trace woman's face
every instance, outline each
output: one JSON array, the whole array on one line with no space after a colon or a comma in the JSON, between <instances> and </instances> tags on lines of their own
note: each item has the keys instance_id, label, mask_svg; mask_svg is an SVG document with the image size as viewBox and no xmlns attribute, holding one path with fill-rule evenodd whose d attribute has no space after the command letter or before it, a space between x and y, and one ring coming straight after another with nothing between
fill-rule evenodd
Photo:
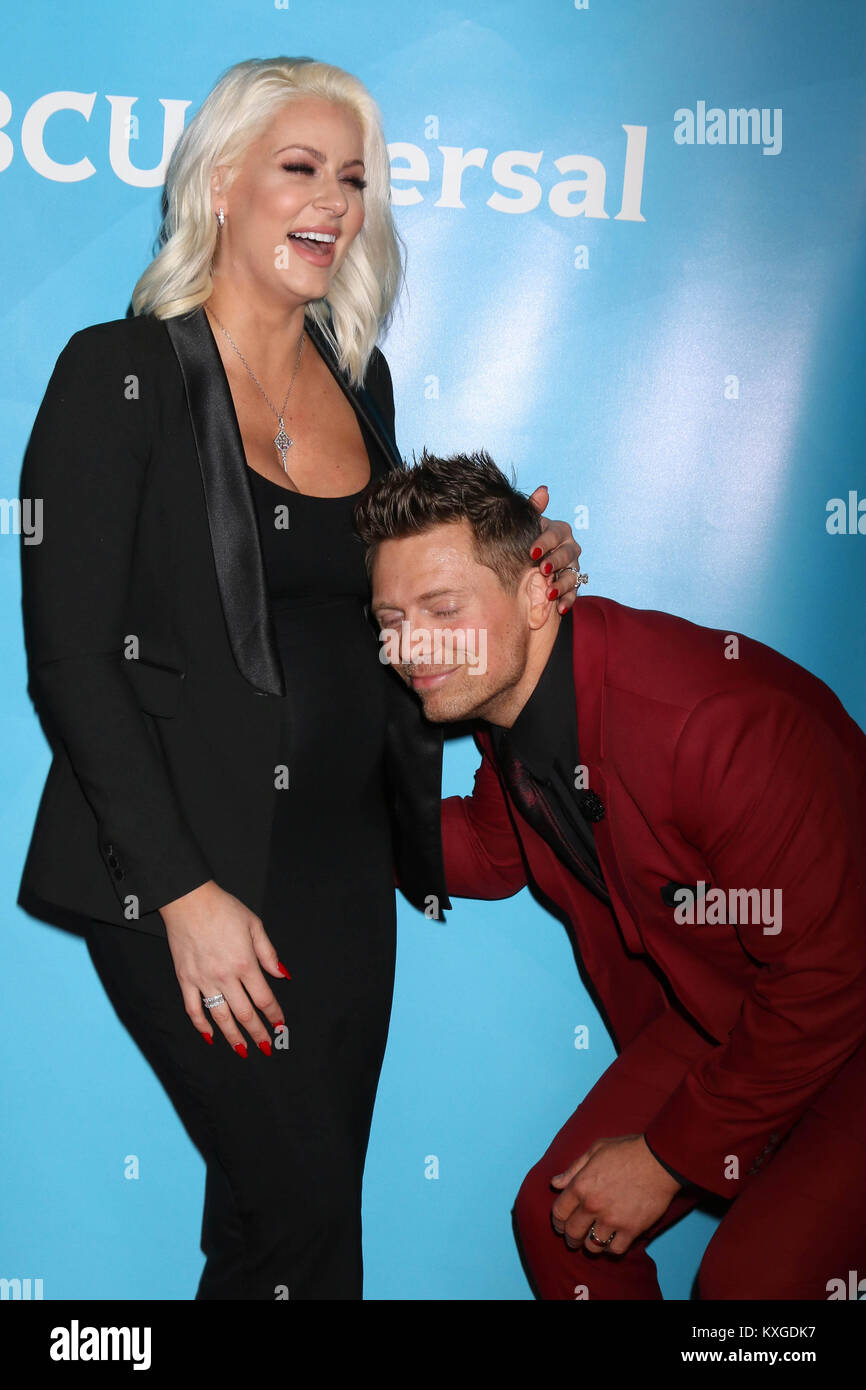
<instances>
[{"instance_id":1,"label":"woman's face","mask_svg":"<svg viewBox=\"0 0 866 1390\"><path fill-rule=\"evenodd\" d=\"M288 303L313 301L325 296L364 220L363 186L364 174L362 131L354 115L344 106L316 97L294 98L279 110L265 131L248 149L228 189L222 188L223 166L215 171L212 182L214 212L222 206L225 216L214 258L214 276L231 280L244 293L261 291L272 303L276 292Z\"/></svg>"}]
</instances>

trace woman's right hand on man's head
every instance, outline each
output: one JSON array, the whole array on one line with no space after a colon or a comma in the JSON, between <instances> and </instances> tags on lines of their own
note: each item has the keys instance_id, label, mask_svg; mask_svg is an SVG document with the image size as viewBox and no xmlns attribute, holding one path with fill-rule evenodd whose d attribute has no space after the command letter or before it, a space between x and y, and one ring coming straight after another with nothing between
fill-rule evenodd
<instances>
[{"instance_id":1,"label":"woman's right hand on man's head","mask_svg":"<svg viewBox=\"0 0 866 1390\"><path fill-rule=\"evenodd\" d=\"M274 1029L284 1026L283 1011L264 976L263 969L277 977L290 978L267 935L260 919L233 895L220 888L212 879L160 909L185 1007L191 1022L207 1041L213 1040L202 999L221 994L225 1001L207 1011L232 1048L244 1058L247 1053L241 1025L266 1055L272 1050L269 1035L256 1010L260 1010Z\"/></svg>"}]
</instances>

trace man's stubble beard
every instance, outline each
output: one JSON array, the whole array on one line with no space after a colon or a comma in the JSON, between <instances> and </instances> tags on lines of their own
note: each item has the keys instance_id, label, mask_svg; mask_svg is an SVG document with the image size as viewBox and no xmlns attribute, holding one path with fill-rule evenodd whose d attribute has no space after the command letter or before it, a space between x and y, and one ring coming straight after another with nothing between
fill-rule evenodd
<instances>
[{"instance_id":1,"label":"man's stubble beard","mask_svg":"<svg viewBox=\"0 0 866 1390\"><path fill-rule=\"evenodd\" d=\"M494 689L483 690L479 697L471 699L474 682L484 683L486 677L467 674L460 691L449 697L441 698L441 702L434 706L437 692L431 692L431 699L425 700L423 692L412 691L420 699L425 717L431 722L459 722L476 719L495 721L496 709L520 681L525 672L529 645L529 634L524 632L524 640L516 649L509 648L511 659L506 670L498 677Z\"/></svg>"}]
</instances>

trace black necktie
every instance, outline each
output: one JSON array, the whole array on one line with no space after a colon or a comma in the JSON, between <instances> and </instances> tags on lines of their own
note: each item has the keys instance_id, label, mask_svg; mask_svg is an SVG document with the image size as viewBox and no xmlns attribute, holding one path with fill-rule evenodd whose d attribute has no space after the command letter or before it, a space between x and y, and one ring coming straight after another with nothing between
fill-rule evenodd
<instances>
[{"instance_id":1,"label":"black necktie","mask_svg":"<svg viewBox=\"0 0 866 1390\"><path fill-rule=\"evenodd\" d=\"M547 797L542 786L529 769L509 748L506 740L501 740L496 751L497 760L512 799L529 824L536 830L577 878L598 897L609 905L610 898L603 878L578 851L575 841ZM587 802L584 814L587 820L600 820L604 814L604 805L595 793L582 793Z\"/></svg>"}]
</instances>

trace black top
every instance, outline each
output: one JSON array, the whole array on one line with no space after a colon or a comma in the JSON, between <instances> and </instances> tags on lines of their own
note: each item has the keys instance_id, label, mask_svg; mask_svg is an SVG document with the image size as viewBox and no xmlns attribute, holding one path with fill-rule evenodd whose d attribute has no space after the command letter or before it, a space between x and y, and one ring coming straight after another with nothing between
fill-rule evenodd
<instances>
[{"instance_id":1,"label":"black top","mask_svg":"<svg viewBox=\"0 0 866 1390\"><path fill-rule=\"evenodd\" d=\"M363 544L354 527L354 508L368 486L351 495L320 497L290 490L250 468L270 602L278 606L296 602L310 609L320 604L355 599L361 608L369 603L370 589L365 565ZM371 465L371 482L378 470Z\"/></svg>"},{"instance_id":2,"label":"black top","mask_svg":"<svg viewBox=\"0 0 866 1390\"><path fill-rule=\"evenodd\" d=\"M286 762L291 764L292 801L305 806L310 818L321 809L331 830L311 856L321 876L326 878L333 855L334 816L338 813L345 819L353 806L367 824L382 821L386 703L386 685L377 630L369 612L370 590L362 542L354 527L354 507L381 472L381 462L365 421L358 417L370 464L370 480L354 494L323 496L298 492L249 469L264 564L272 622L288 688L283 703ZM357 827L350 835L357 842L362 833ZM388 877L393 891L393 867ZM349 851L343 842L341 856Z\"/></svg>"}]
</instances>

